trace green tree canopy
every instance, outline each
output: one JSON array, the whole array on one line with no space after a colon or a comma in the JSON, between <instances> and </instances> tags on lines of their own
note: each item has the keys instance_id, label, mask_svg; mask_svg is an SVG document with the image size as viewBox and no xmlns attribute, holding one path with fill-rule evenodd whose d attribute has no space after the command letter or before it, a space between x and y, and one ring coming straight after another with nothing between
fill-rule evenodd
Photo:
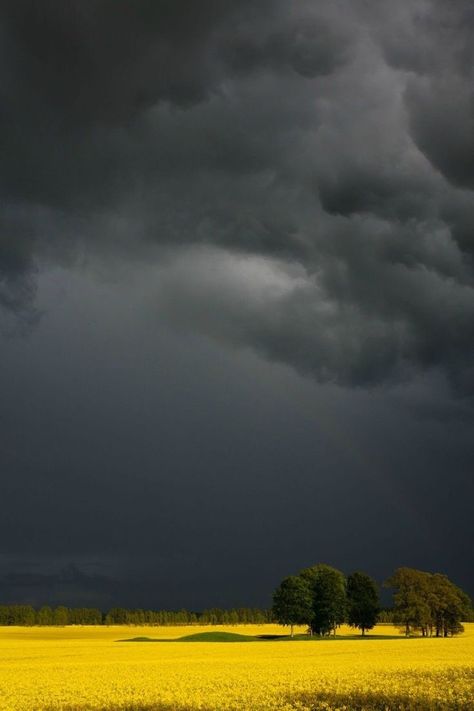
<instances>
[{"instance_id":1,"label":"green tree canopy","mask_svg":"<svg viewBox=\"0 0 474 711\"><path fill-rule=\"evenodd\" d=\"M404 567L396 570L394 574L387 580L386 585L395 589L394 596L394 621L404 626L406 636L413 631L421 631L423 636L446 636L456 634L463 631L462 621L468 617L471 605L471 601L467 594L450 581L447 576L440 574L434 574L410 568Z\"/></svg>"},{"instance_id":2,"label":"green tree canopy","mask_svg":"<svg viewBox=\"0 0 474 711\"><path fill-rule=\"evenodd\" d=\"M312 605L312 614L310 625L312 632L318 635L326 635L336 631L337 626L345 622L347 607L346 580L342 572L326 564L320 564L301 570L300 577L310 585L313 600Z\"/></svg>"},{"instance_id":3,"label":"green tree canopy","mask_svg":"<svg viewBox=\"0 0 474 711\"><path fill-rule=\"evenodd\" d=\"M59 606L54 609L53 616L53 624L60 626L68 625L70 621L69 618L69 610L64 606Z\"/></svg>"},{"instance_id":4,"label":"green tree canopy","mask_svg":"<svg viewBox=\"0 0 474 711\"><path fill-rule=\"evenodd\" d=\"M371 629L376 625L379 608L379 597L377 585L373 579L363 572L355 572L347 577L347 587L348 621L351 626L359 628L364 636L366 629Z\"/></svg>"},{"instance_id":5,"label":"green tree canopy","mask_svg":"<svg viewBox=\"0 0 474 711\"><path fill-rule=\"evenodd\" d=\"M419 629L424 630L429 628L431 621L431 611L429 603L429 574L419 570L406 567L401 567L387 580L386 585L395 589L394 598L394 623L403 626L407 637L412 630Z\"/></svg>"},{"instance_id":6,"label":"green tree canopy","mask_svg":"<svg viewBox=\"0 0 474 711\"><path fill-rule=\"evenodd\" d=\"M38 625L53 625L53 612L50 606L44 606L40 608L37 614L37 621L36 619Z\"/></svg>"},{"instance_id":7,"label":"green tree canopy","mask_svg":"<svg viewBox=\"0 0 474 711\"><path fill-rule=\"evenodd\" d=\"M303 624L310 624L312 616L312 592L309 582L300 576L289 576L284 579L275 591L273 595L273 606L272 611L277 621L281 624L286 625L290 625L291 631L291 637L293 637L294 625Z\"/></svg>"}]
</instances>

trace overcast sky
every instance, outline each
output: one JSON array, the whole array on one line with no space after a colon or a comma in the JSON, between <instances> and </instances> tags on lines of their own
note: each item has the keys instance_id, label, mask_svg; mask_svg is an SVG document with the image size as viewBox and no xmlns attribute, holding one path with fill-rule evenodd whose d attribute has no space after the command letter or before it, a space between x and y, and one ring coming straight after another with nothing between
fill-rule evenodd
<instances>
[{"instance_id":1,"label":"overcast sky","mask_svg":"<svg viewBox=\"0 0 474 711\"><path fill-rule=\"evenodd\" d=\"M474 595L474 574L470 558L473 534L474 386L474 8L471 0L297 0L42 0L4 0L0 12L0 342L0 448L2 508L0 519L0 602L203 608L207 606L270 605L272 590L284 576L316 562L328 562L348 572L362 568L381 582L399 565L444 572Z\"/></svg>"}]
</instances>

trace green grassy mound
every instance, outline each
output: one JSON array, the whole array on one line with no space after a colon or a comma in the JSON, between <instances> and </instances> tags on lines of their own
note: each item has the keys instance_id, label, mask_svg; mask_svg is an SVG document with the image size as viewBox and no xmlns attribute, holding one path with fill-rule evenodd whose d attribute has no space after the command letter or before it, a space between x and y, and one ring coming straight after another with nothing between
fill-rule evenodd
<instances>
[{"instance_id":1,"label":"green grassy mound","mask_svg":"<svg viewBox=\"0 0 474 711\"><path fill-rule=\"evenodd\" d=\"M208 632L197 633L181 637L176 641L185 642L244 642L259 641L258 637L236 633L219 631L212 631Z\"/></svg>"},{"instance_id":2,"label":"green grassy mound","mask_svg":"<svg viewBox=\"0 0 474 711\"><path fill-rule=\"evenodd\" d=\"M188 635L175 639L161 639L146 637L138 637L122 640L118 640L124 642L226 642L247 642L262 641L257 637L235 633L216 631L205 632Z\"/></svg>"}]
</instances>

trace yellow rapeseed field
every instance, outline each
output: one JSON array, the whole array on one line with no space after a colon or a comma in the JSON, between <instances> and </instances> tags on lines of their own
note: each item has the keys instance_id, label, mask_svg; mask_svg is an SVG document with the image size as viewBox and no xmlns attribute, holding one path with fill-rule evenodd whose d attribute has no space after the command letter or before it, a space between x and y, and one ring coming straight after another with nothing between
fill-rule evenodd
<instances>
[{"instance_id":1,"label":"yellow rapeseed field","mask_svg":"<svg viewBox=\"0 0 474 711\"><path fill-rule=\"evenodd\" d=\"M319 710L327 711L434 709L474 709L474 624L470 624L462 636L447 639L389 638L397 631L386 626L378 628L366 639L343 639L316 641L279 641L224 643L197 642L191 643L123 643L118 640L140 636L173 638L214 628L142 628L132 627L0 628L0 711L131 709L202 710L300 711ZM249 635L286 633L281 627L267 625L217 628ZM377 639L374 634L387 635Z\"/></svg>"}]
</instances>

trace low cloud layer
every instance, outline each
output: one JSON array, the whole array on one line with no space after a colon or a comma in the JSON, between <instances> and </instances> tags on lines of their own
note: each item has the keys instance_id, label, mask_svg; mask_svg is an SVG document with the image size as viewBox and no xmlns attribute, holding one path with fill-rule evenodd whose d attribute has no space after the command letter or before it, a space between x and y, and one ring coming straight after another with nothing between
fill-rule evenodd
<instances>
[{"instance_id":1,"label":"low cloud layer","mask_svg":"<svg viewBox=\"0 0 474 711\"><path fill-rule=\"evenodd\" d=\"M156 309L172 323L257 352L322 381L365 386L411 377L419 371L441 370L459 393L472 394L474 337L473 244L474 211L473 10L470 1L410 0L397 5L387 2L212 2L160 1L73 3L3 3L0 131L3 143L0 188L4 208L0 220L0 303L4 310L31 320L35 313L35 274L49 265L82 266L113 262L119 271L132 260L156 263Z\"/></svg>"}]
</instances>

